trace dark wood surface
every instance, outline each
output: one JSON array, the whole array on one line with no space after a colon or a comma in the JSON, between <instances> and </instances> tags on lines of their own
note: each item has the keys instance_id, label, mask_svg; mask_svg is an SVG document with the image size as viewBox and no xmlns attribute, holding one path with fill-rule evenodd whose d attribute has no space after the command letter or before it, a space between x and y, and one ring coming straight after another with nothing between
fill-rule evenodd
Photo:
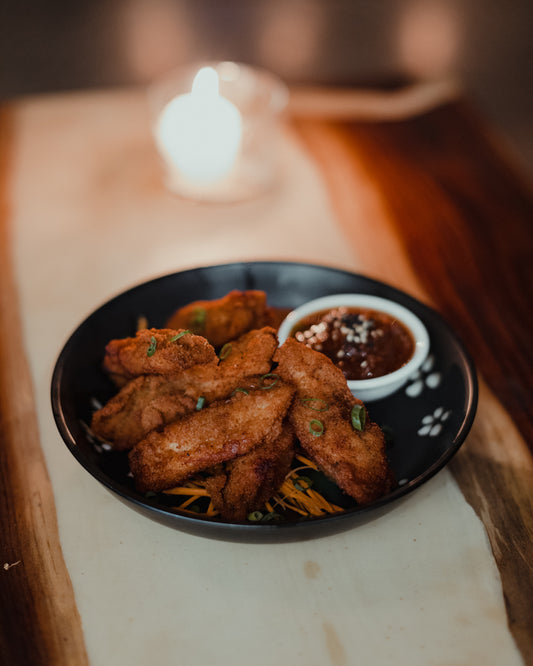
<instances>
[{"instance_id":1,"label":"dark wood surface","mask_svg":"<svg viewBox=\"0 0 533 666\"><path fill-rule=\"evenodd\" d=\"M478 367L481 388L478 412L472 433L450 466L463 492L485 524L502 580L510 628L527 663L533 663L533 412L531 405L533 394L533 199L530 189L511 166L481 118L463 102L455 102L402 122L333 122L304 119L294 123L308 148L321 165L339 221L371 274L409 290L437 308L460 335ZM355 221L363 209L368 214L366 234ZM365 180L371 194L354 187L354 182Z\"/></svg>"}]
</instances>

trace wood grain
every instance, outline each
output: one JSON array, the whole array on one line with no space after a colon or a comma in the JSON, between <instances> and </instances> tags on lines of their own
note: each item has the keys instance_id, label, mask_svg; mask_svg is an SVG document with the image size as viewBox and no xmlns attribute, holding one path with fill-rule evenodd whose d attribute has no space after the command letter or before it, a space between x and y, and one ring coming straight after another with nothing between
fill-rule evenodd
<instances>
[{"instance_id":1,"label":"wood grain","mask_svg":"<svg viewBox=\"0 0 533 666\"><path fill-rule=\"evenodd\" d=\"M302 118L293 123L323 173L338 220L358 255L360 270L404 289L436 307L460 335L476 363L481 379L480 404L472 433L450 466L465 496L484 523L500 571L510 628L527 663L533 663L533 446L533 414L529 402L533 393L532 296L533 276L533 199L529 189L513 170L479 117L462 102L455 102L402 122L377 122L333 121Z\"/></svg>"},{"instance_id":2,"label":"wood grain","mask_svg":"<svg viewBox=\"0 0 533 666\"><path fill-rule=\"evenodd\" d=\"M1 491L0 514L1 552L0 573L0 663L8 665L53 666L57 665L82 666L88 663L79 616L70 579L64 561L59 540L54 499L39 440L32 383L23 343L16 285L14 281L10 254L9 205L6 192L12 140L12 115L6 106L0 109L0 448L0 477Z\"/></svg>"}]
</instances>

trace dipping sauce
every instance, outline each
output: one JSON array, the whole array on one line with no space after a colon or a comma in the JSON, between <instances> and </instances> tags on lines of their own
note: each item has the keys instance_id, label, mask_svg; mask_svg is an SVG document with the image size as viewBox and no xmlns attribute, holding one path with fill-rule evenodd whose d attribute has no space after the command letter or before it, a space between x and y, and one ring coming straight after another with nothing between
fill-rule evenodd
<instances>
[{"instance_id":1,"label":"dipping sauce","mask_svg":"<svg viewBox=\"0 0 533 666\"><path fill-rule=\"evenodd\" d=\"M291 331L291 335L297 340L329 357L343 372L347 380L360 380L383 376L400 368L410 360L415 350L415 341L410 331L396 318L383 312L352 307L340 307L335 309L316 312L302 319Z\"/></svg>"}]
</instances>

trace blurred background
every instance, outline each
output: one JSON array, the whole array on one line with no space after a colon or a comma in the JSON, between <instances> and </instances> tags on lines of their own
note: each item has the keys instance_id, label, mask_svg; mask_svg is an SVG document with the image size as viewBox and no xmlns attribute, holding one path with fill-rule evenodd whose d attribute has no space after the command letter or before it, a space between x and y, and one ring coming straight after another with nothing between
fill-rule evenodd
<instances>
[{"instance_id":1,"label":"blurred background","mask_svg":"<svg viewBox=\"0 0 533 666\"><path fill-rule=\"evenodd\" d=\"M371 82L406 77L438 77L453 74L460 79L468 97L496 129L513 159L530 180L533 175L533 88L530 77L533 60L533 0L69 0L2 0L0 11L0 100L23 95L100 87L149 84L155 77L180 64L211 59L228 59L258 65L275 72L289 84L365 85Z\"/></svg>"}]
</instances>

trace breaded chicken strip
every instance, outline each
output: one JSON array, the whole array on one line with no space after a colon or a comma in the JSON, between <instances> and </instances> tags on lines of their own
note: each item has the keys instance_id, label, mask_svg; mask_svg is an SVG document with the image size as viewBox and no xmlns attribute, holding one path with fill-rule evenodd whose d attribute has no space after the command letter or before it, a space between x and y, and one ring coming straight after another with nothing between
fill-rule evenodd
<instances>
[{"instance_id":1,"label":"breaded chicken strip","mask_svg":"<svg viewBox=\"0 0 533 666\"><path fill-rule=\"evenodd\" d=\"M253 386L251 379L269 372L271 368L273 355L278 345L276 331L268 326L264 328L248 332L239 338L227 344L221 359L217 365L199 365L187 369L172 379L176 389L181 391L187 396L193 398L204 397L207 403L229 396L236 387L249 388Z\"/></svg>"},{"instance_id":2,"label":"breaded chicken strip","mask_svg":"<svg viewBox=\"0 0 533 666\"><path fill-rule=\"evenodd\" d=\"M266 322L266 292L257 290L241 291L233 290L220 299L193 302L177 310L167 322L169 328L186 328L207 338L211 344L217 347L235 339L248 331L264 326Z\"/></svg>"},{"instance_id":3,"label":"breaded chicken strip","mask_svg":"<svg viewBox=\"0 0 533 666\"><path fill-rule=\"evenodd\" d=\"M192 397L204 396L208 403L218 400L231 394L234 389L238 387L248 388L254 385L252 378L256 378L269 372L272 365L272 359L278 345L276 331L269 327L250 331L239 338L227 344L217 368L198 367L185 372L177 381L182 383L185 394Z\"/></svg>"},{"instance_id":4,"label":"breaded chicken strip","mask_svg":"<svg viewBox=\"0 0 533 666\"><path fill-rule=\"evenodd\" d=\"M265 313L264 322L263 326L268 326L272 327L277 331L284 320L291 310L291 308L283 308L279 307L267 306Z\"/></svg>"},{"instance_id":5,"label":"breaded chicken strip","mask_svg":"<svg viewBox=\"0 0 533 666\"><path fill-rule=\"evenodd\" d=\"M124 385L128 380L143 374L175 375L187 368L200 364L217 363L217 359L214 348L202 337L183 330L163 329L141 329L134 338L111 340L106 347L103 365L104 369L119 386Z\"/></svg>"},{"instance_id":6,"label":"breaded chicken strip","mask_svg":"<svg viewBox=\"0 0 533 666\"><path fill-rule=\"evenodd\" d=\"M266 501L270 499L279 488L290 469L294 454L294 434L289 424L285 422L282 434L271 443L262 443L249 453L227 463L223 471L206 480L206 487L210 494L214 505L224 520L237 521L243 521L251 511L261 509Z\"/></svg>"},{"instance_id":7,"label":"breaded chicken strip","mask_svg":"<svg viewBox=\"0 0 533 666\"><path fill-rule=\"evenodd\" d=\"M342 372L324 355L290 338L277 351L273 359L279 363L276 372L282 379L296 387L297 393L290 411L289 419L303 448L325 473L343 490L361 504L372 502L390 490L392 478L385 451L385 443L382 431L375 423L366 422L362 431L354 429L351 420L351 411L354 405L361 405L361 409L365 410L363 404L352 396Z\"/></svg>"},{"instance_id":8,"label":"breaded chicken strip","mask_svg":"<svg viewBox=\"0 0 533 666\"><path fill-rule=\"evenodd\" d=\"M136 445L129 455L130 468L133 474L137 488L143 492L151 490L157 492L178 485L194 474L247 453L260 444L272 442L281 435L283 420L289 408L294 391L290 386L279 382L270 388L253 390L247 394L239 392L229 399L215 403L168 425L162 432L153 431L143 440Z\"/></svg>"},{"instance_id":9,"label":"breaded chicken strip","mask_svg":"<svg viewBox=\"0 0 533 666\"><path fill-rule=\"evenodd\" d=\"M100 438L107 441L117 450L126 450L131 448L153 430L159 429L179 417L194 411L197 401L187 396L167 377L160 375L141 375L127 383L118 394L109 400L104 407L94 413L92 418L91 429Z\"/></svg>"},{"instance_id":10,"label":"breaded chicken strip","mask_svg":"<svg viewBox=\"0 0 533 666\"><path fill-rule=\"evenodd\" d=\"M270 371L273 354L278 345L275 329L265 328L249 332L231 344L224 358L217 366L216 362L189 367L174 378L163 375L144 375L131 380L99 410L93 414L91 428L96 435L107 441L117 450L130 449L152 430L159 429L196 408L200 396L207 404L227 397L238 387L249 388L260 384L259 378Z\"/></svg>"}]
</instances>

